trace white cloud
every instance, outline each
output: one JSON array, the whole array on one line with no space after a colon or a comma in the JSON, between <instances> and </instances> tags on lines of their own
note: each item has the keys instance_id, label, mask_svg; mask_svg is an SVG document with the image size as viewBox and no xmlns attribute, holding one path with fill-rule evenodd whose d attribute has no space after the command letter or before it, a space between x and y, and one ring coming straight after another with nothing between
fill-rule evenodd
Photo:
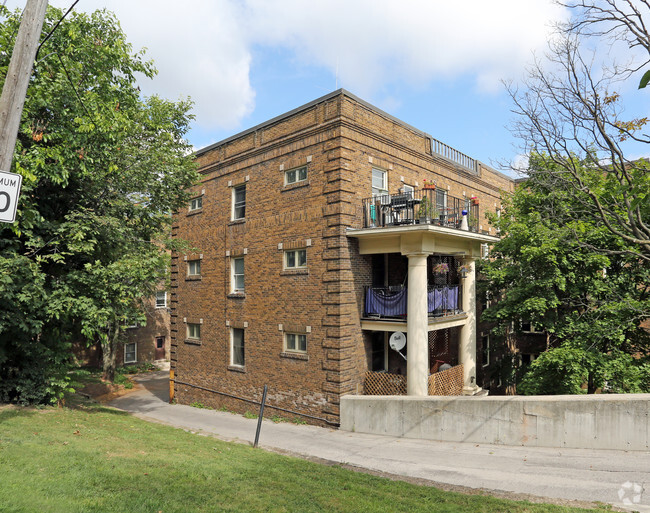
<instances>
[{"instance_id":1,"label":"white cloud","mask_svg":"<svg viewBox=\"0 0 650 513\"><path fill-rule=\"evenodd\" d=\"M180 3L169 0L84 0L75 9L89 11L104 7L115 12L134 48L148 47L147 55L155 61L159 74L153 82L141 84L145 93L157 93L172 99L189 95L195 101L196 125L203 130L234 128L254 109L255 93L250 82L252 51L254 44L286 49L301 63L325 68L334 74L338 68L339 84L363 96L370 96L391 84L404 84L420 90L433 80L471 76L478 91L493 92L501 79L520 73L525 63L530 61L532 51L545 47L552 22L567 14L550 0L465 0L461 2L434 2L430 0L311 0L196 0ZM52 4L67 10L72 0L51 0ZM24 1L10 0L7 5L23 7Z\"/></svg>"},{"instance_id":2,"label":"white cloud","mask_svg":"<svg viewBox=\"0 0 650 513\"><path fill-rule=\"evenodd\" d=\"M466 0L458 3L423 0L406 0L399 2L384 0L334 0L305 2L301 0L248 0L246 4L248 33L251 41L264 44L279 45L292 49L304 62L321 64L334 71L337 64L342 84L363 94L376 90L378 84L394 81L404 81L416 84L441 78L452 78L466 73L475 74L478 88L490 90L502 79L511 77L530 60L533 51L545 48L553 23L565 17L566 11L548 0Z\"/></svg>"}]
</instances>

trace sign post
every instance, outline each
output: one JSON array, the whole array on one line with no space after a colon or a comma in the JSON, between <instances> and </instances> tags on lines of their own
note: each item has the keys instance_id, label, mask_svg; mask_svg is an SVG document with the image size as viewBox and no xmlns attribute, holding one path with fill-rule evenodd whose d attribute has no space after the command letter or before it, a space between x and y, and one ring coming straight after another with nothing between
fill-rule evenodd
<instances>
[{"instance_id":1,"label":"sign post","mask_svg":"<svg viewBox=\"0 0 650 513\"><path fill-rule=\"evenodd\" d=\"M17 204L22 182L22 176L18 174L2 171L0 171L0 222L11 223L15 222Z\"/></svg>"}]
</instances>

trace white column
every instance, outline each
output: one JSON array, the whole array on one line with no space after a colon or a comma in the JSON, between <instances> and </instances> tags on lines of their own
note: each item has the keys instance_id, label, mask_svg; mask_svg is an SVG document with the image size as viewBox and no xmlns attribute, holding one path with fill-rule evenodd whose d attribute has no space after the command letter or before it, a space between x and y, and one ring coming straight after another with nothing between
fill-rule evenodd
<instances>
[{"instance_id":1,"label":"white column","mask_svg":"<svg viewBox=\"0 0 650 513\"><path fill-rule=\"evenodd\" d=\"M462 309L468 315L466 324L462 326L460 331L459 352L459 361L463 366L464 385L463 394L472 395L478 391L478 387L476 383L476 312L475 263L476 258L472 257L465 257L460 260L462 264L471 267L465 279L461 279L462 285Z\"/></svg>"},{"instance_id":2,"label":"white column","mask_svg":"<svg viewBox=\"0 0 650 513\"><path fill-rule=\"evenodd\" d=\"M428 354L428 312L427 289L427 254L408 254L408 279L407 316L407 395L424 396L428 395L428 373L429 369Z\"/></svg>"}]
</instances>

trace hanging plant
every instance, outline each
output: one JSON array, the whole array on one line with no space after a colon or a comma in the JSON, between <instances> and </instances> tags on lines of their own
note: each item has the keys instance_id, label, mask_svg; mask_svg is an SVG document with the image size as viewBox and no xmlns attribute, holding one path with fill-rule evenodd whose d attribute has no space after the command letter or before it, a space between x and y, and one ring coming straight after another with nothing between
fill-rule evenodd
<instances>
[{"instance_id":1,"label":"hanging plant","mask_svg":"<svg viewBox=\"0 0 650 513\"><path fill-rule=\"evenodd\" d=\"M437 274L443 274L448 272L449 271L449 267L447 263L438 263L440 264L436 264L433 268L433 272Z\"/></svg>"}]
</instances>

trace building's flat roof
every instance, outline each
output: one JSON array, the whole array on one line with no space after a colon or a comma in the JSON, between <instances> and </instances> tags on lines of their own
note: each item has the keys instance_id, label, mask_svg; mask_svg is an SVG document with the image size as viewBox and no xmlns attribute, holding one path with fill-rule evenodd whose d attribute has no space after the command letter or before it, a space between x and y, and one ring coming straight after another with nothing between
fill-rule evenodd
<instances>
[{"instance_id":1,"label":"building's flat roof","mask_svg":"<svg viewBox=\"0 0 650 513\"><path fill-rule=\"evenodd\" d=\"M343 88L341 88L303 105L268 120L227 138L209 145L194 152L194 156L199 156L208 152L218 147L243 137L249 134L288 118L303 111L307 110L318 104L328 101L340 95L346 96L367 108L391 120L405 128L423 137L436 141L430 134L418 129L378 108L355 95ZM481 162L482 165L509 180L513 180L513 178L492 168Z\"/></svg>"}]
</instances>

